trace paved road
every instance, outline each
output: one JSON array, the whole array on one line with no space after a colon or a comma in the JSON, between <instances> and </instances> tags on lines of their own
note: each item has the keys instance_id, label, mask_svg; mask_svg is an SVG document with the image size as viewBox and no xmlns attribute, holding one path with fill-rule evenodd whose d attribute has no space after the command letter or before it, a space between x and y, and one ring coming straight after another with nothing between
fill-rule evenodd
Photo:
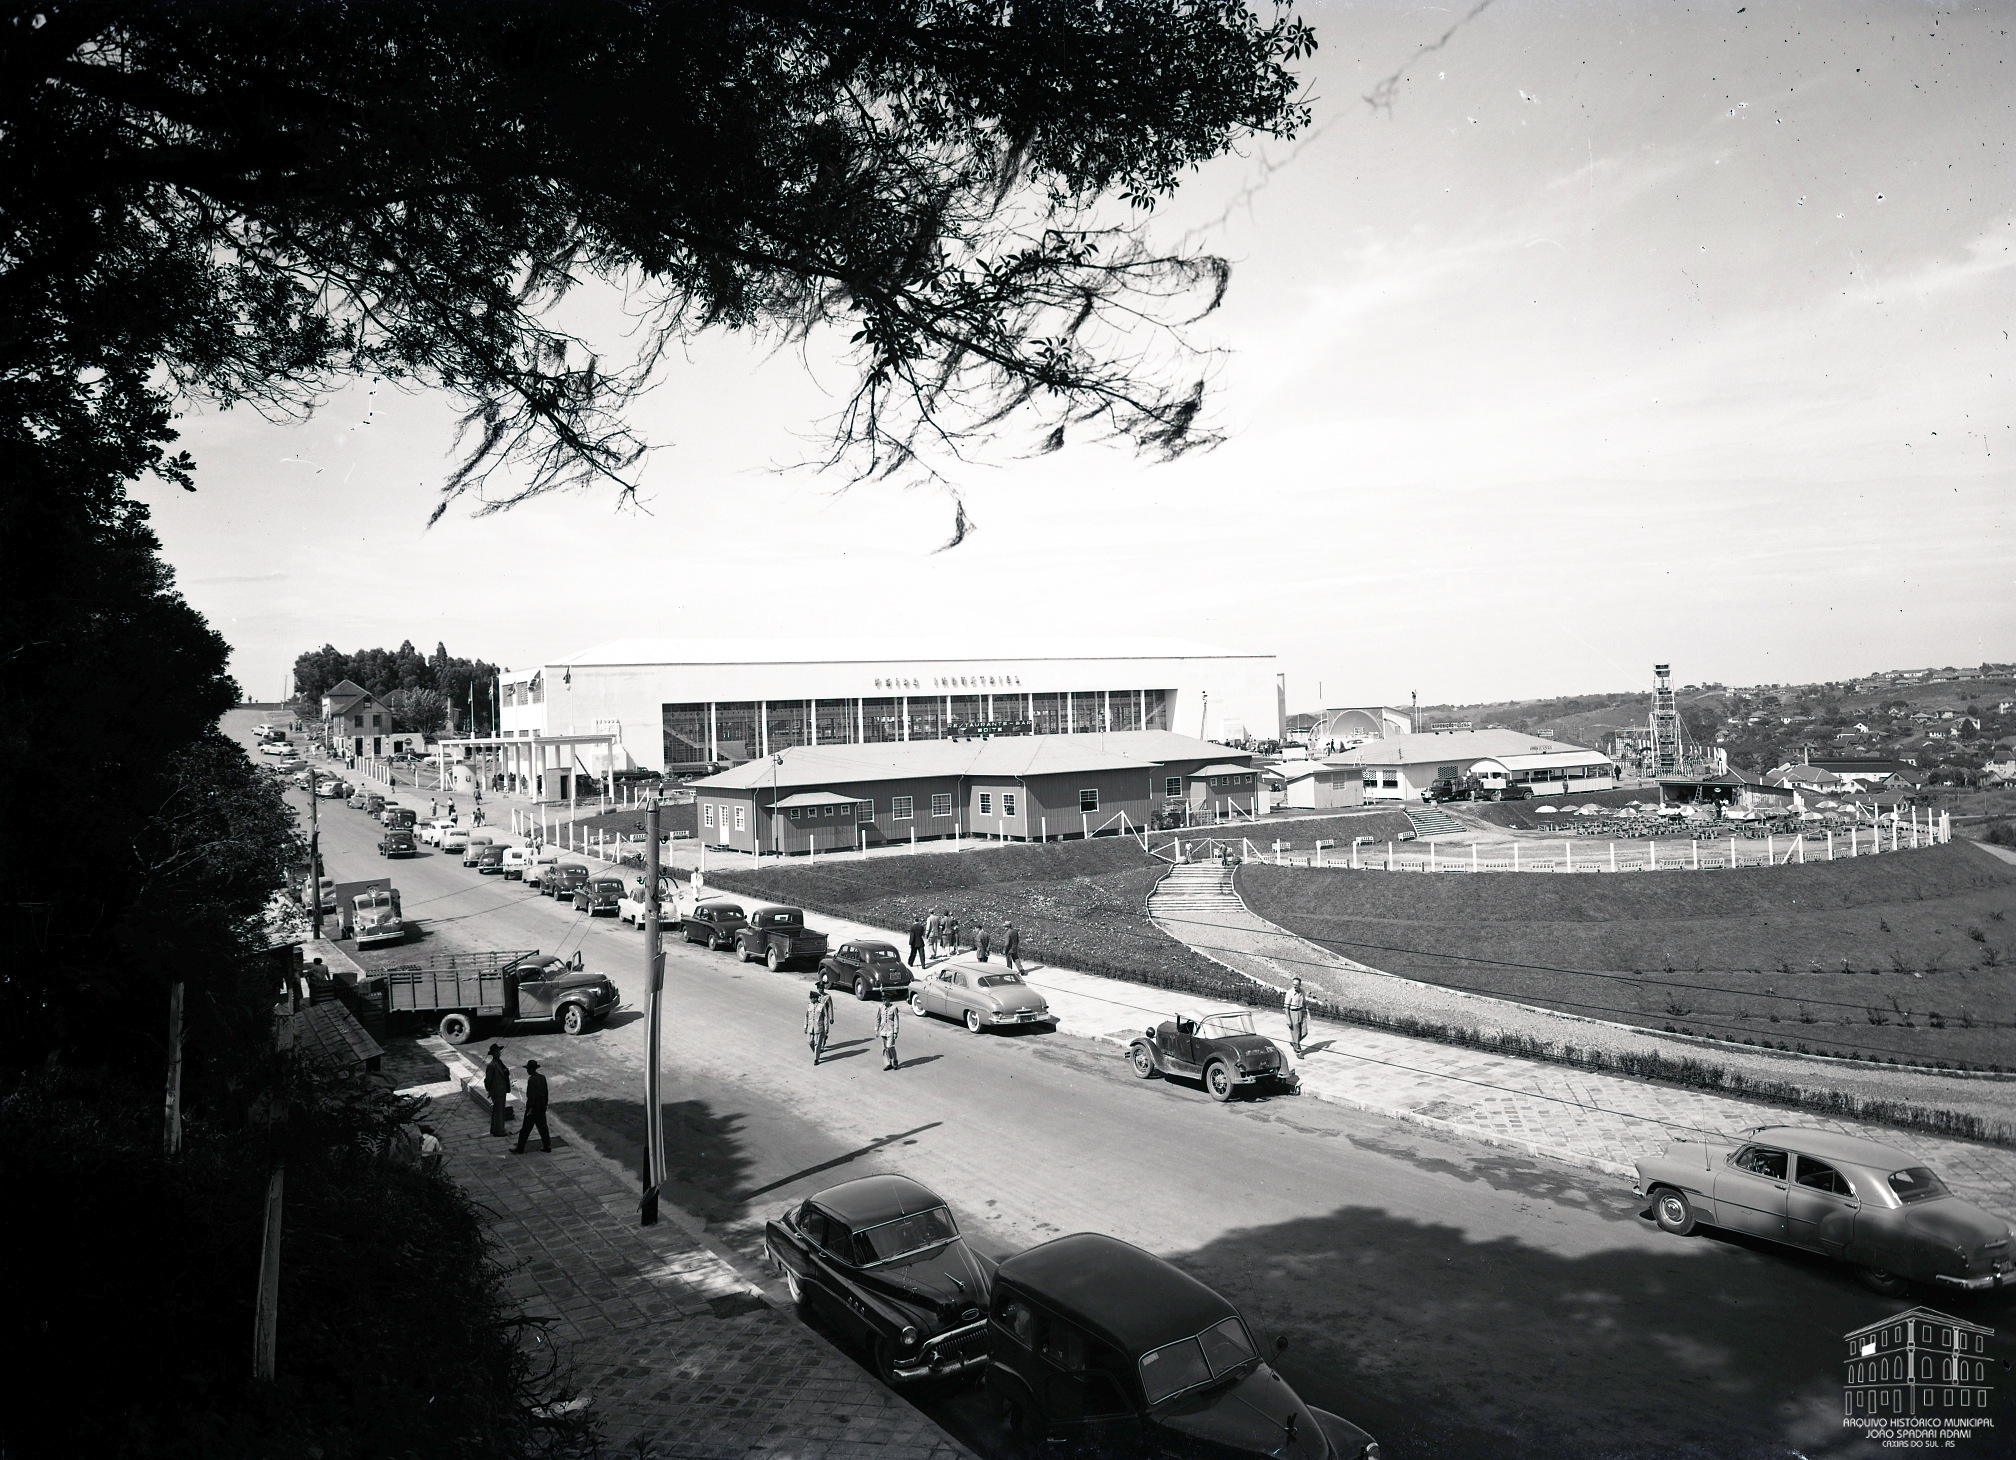
<instances>
[{"instance_id":1,"label":"paved road","mask_svg":"<svg viewBox=\"0 0 2016 1460\"><path fill-rule=\"evenodd\" d=\"M669 945L665 1105L675 1200L704 1216L738 1252L754 1255L766 1215L825 1184L877 1169L904 1170L947 1196L976 1245L999 1256L1066 1231L1103 1229L1167 1255L1237 1301L1264 1341L1290 1336L1283 1370L1308 1399L1366 1425L1392 1456L1610 1455L1769 1456L1861 1453L1840 1430L1840 1334L1911 1305L1868 1294L1835 1266L1736 1239L1662 1237L1619 1186L1548 1162L1451 1140L1308 1099L1214 1105L1192 1086L1134 1080L1111 1048L1043 1033L971 1036L945 1023L907 1024L900 1072L880 1070L868 1007L841 999L836 1058L813 1070L799 1028L805 981L677 944ZM642 937L629 928L587 921L515 885L478 877L450 856L391 864L408 913L426 921L419 951L502 946L585 952L589 968L612 975L629 1005L608 1028L578 1039L538 1031L508 1038L514 1063L536 1053L553 1083L556 1110L608 1155L635 1166L641 1146ZM323 820L329 868L339 879L380 873L372 822L338 805ZM984 1453L997 1443L975 1393L920 1395L932 1416ZM2009 1374L2016 1299L1943 1298L1938 1306L1997 1327L1997 1366Z\"/></svg>"}]
</instances>

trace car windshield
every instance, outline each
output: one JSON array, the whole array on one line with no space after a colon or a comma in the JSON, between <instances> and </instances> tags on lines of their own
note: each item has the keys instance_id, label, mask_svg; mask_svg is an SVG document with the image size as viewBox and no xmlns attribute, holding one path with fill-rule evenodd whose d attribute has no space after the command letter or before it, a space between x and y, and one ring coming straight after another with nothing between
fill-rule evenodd
<instances>
[{"instance_id":1,"label":"car windshield","mask_svg":"<svg viewBox=\"0 0 2016 1460\"><path fill-rule=\"evenodd\" d=\"M1014 986L1020 985L1024 982L1019 975L1011 973L984 975L977 980L980 987Z\"/></svg>"},{"instance_id":2,"label":"car windshield","mask_svg":"<svg viewBox=\"0 0 2016 1460\"><path fill-rule=\"evenodd\" d=\"M1153 1405L1193 1387L1225 1376L1242 1364L1257 1358L1241 1320L1233 1315L1196 1336L1154 1350L1140 1358L1139 1367L1149 1405Z\"/></svg>"},{"instance_id":3,"label":"car windshield","mask_svg":"<svg viewBox=\"0 0 2016 1460\"><path fill-rule=\"evenodd\" d=\"M1939 1178L1928 1168L1919 1167L1890 1172L1888 1182L1893 1192L1905 1203L1913 1203L1948 1195L1948 1191Z\"/></svg>"},{"instance_id":4,"label":"car windshield","mask_svg":"<svg viewBox=\"0 0 2016 1460\"><path fill-rule=\"evenodd\" d=\"M957 1228L948 1209L942 1206L872 1227L855 1234L861 1265L868 1266L913 1254L958 1238Z\"/></svg>"},{"instance_id":5,"label":"car windshield","mask_svg":"<svg viewBox=\"0 0 2016 1460\"><path fill-rule=\"evenodd\" d=\"M1239 1034L1252 1034L1256 1032L1252 1014L1243 1012L1212 1014L1201 1022L1199 1033L1205 1037L1223 1037Z\"/></svg>"}]
</instances>

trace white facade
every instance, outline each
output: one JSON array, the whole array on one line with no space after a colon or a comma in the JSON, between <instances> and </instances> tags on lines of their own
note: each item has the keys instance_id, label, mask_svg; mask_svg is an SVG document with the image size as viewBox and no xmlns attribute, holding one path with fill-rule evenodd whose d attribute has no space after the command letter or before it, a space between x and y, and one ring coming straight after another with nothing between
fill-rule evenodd
<instances>
[{"instance_id":1,"label":"white facade","mask_svg":"<svg viewBox=\"0 0 2016 1460\"><path fill-rule=\"evenodd\" d=\"M1223 741L1229 729L1273 737L1278 716L1274 656L1233 652L1177 639L944 641L918 640L621 640L549 664L500 675L501 731L506 739L610 733L621 748L619 763L656 770L740 763L790 746L936 739L998 727L1008 733L1058 734L1159 729Z\"/></svg>"},{"instance_id":2,"label":"white facade","mask_svg":"<svg viewBox=\"0 0 2016 1460\"><path fill-rule=\"evenodd\" d=\"M1372 740L1332 758L1335 764L1350 764L1361 769L1365 801L1417 802L1438 779L1453 780L1475 772L1488 787L1524 786L1535 796L1610 790L1616 783L1617 767L1602 753L1507 730L1489 730L1396 736Z\"/></svg>"}]
</instances>

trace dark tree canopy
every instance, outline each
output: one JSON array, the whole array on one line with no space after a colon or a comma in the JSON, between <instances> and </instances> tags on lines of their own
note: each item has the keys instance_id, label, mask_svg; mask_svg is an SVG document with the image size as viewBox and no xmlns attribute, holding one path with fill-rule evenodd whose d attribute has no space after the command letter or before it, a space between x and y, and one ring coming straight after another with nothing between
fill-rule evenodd
<instances>
[{"instance_id":1,"label":"dark tree canopy","mask_svg":"<svg viewBox=\"0 0 2016 1460\"><path fill-rule=\"evenodd\" d=\"M346 679L384 700L400 722L396 729L433 731L442 728L445 713L452 711L456 728L474 728L489 729L495 719L492 701L499 667L486 661L450 656L443 642L424 660L409 639L395 650L368 648L346 654L327 644L298 656L293 667L295 702L304 719L319 715L321 695ZM433 694L433 700L416 697Z\"/></svg>"},{"instance_id":2,"label":"dark tree canopy","mask_svg":"<svg viewBox=\"0 0 2016 1460\"><path fill-rule=\"evenodd\" d=\"M41 434L109 413L145 417L171 389L292 410L343 375L361 373L444 387L464 400L472 439L441 505L507 467L510 484L489 507L555 486L606 479L629 491L644 448L621 415L665 344L705 328L753 328L796 339L833 324L852 342L859 386L833 425L833 458L857 472L893 471L988 436L1022 414L1049 446L1077 424L1168 455L1200 442L1200 380L1157 367L1142 340L1212 308L1225 282L1222 260L1160 254L1095 208L1105 198L1150 208L1190 170L1251 135L1291 136L1308 118L1290 67L1316 43L1283 0L1265 17L1240 0L541 0L390 4L241 0L148 4L48 0L0 22L0 375L7 429ZM579 281L620 283L648 322L641 358L611 366L555 321L551 307Z\"/></svg>"}]
</instances>

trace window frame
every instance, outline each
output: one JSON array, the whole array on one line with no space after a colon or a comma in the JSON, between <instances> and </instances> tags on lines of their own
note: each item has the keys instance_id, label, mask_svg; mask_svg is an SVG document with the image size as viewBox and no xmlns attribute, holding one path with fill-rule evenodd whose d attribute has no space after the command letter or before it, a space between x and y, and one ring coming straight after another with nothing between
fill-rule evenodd
<instances>
[{"instance_id":1,"label":"window frame","mask_svg":"<svg viewBox=\"0 0 2016 1460\"><path fill-rule=\"evenodd\" d=\"M977 792L978 804L978 814L984 816L993 816L993 793L985 791Z\"/></svg>"},{"instance_id":2,"label":"window frame","mask_svg":"<svg viewBox=\"0 0 2016 1460\"><path fill-rule=\"evenodd\" d=\"M1016 808L1016 792L1002 792L1002 817L1012 820L1017 815Z\"/></svg>"},{"instance_id":3,"label":"window frame","mask_svg":"<svg viewBox=\"0 0 2016 1460\"><path fill-rule=\"evenodd\" d=\"M914 797L907 795L892 796L890 806L890 820L895 821L915 820Z\"/></svg>"},{"instance_id":4,"label":"window frame","mask_svg":"<svg viewBox=\"0 0 2016 1460\"><path fill-rule=\"evenodd\" d=\"M1099 798L1099 788L1080 788L1078 792L1079 800L1079 808L1082 814L1091 814L1100 811Z\"/></svg>"},{"instance_id":5,"label":"window frame","mask_svg":"<svg viewBox=\"0 0 2016 1460\"><path fill-rule=\"evenodd\" d=\"M931 819L951 819L954 814L952 793L932 793L930 815Z\"/></svg>"}]
</instances>

